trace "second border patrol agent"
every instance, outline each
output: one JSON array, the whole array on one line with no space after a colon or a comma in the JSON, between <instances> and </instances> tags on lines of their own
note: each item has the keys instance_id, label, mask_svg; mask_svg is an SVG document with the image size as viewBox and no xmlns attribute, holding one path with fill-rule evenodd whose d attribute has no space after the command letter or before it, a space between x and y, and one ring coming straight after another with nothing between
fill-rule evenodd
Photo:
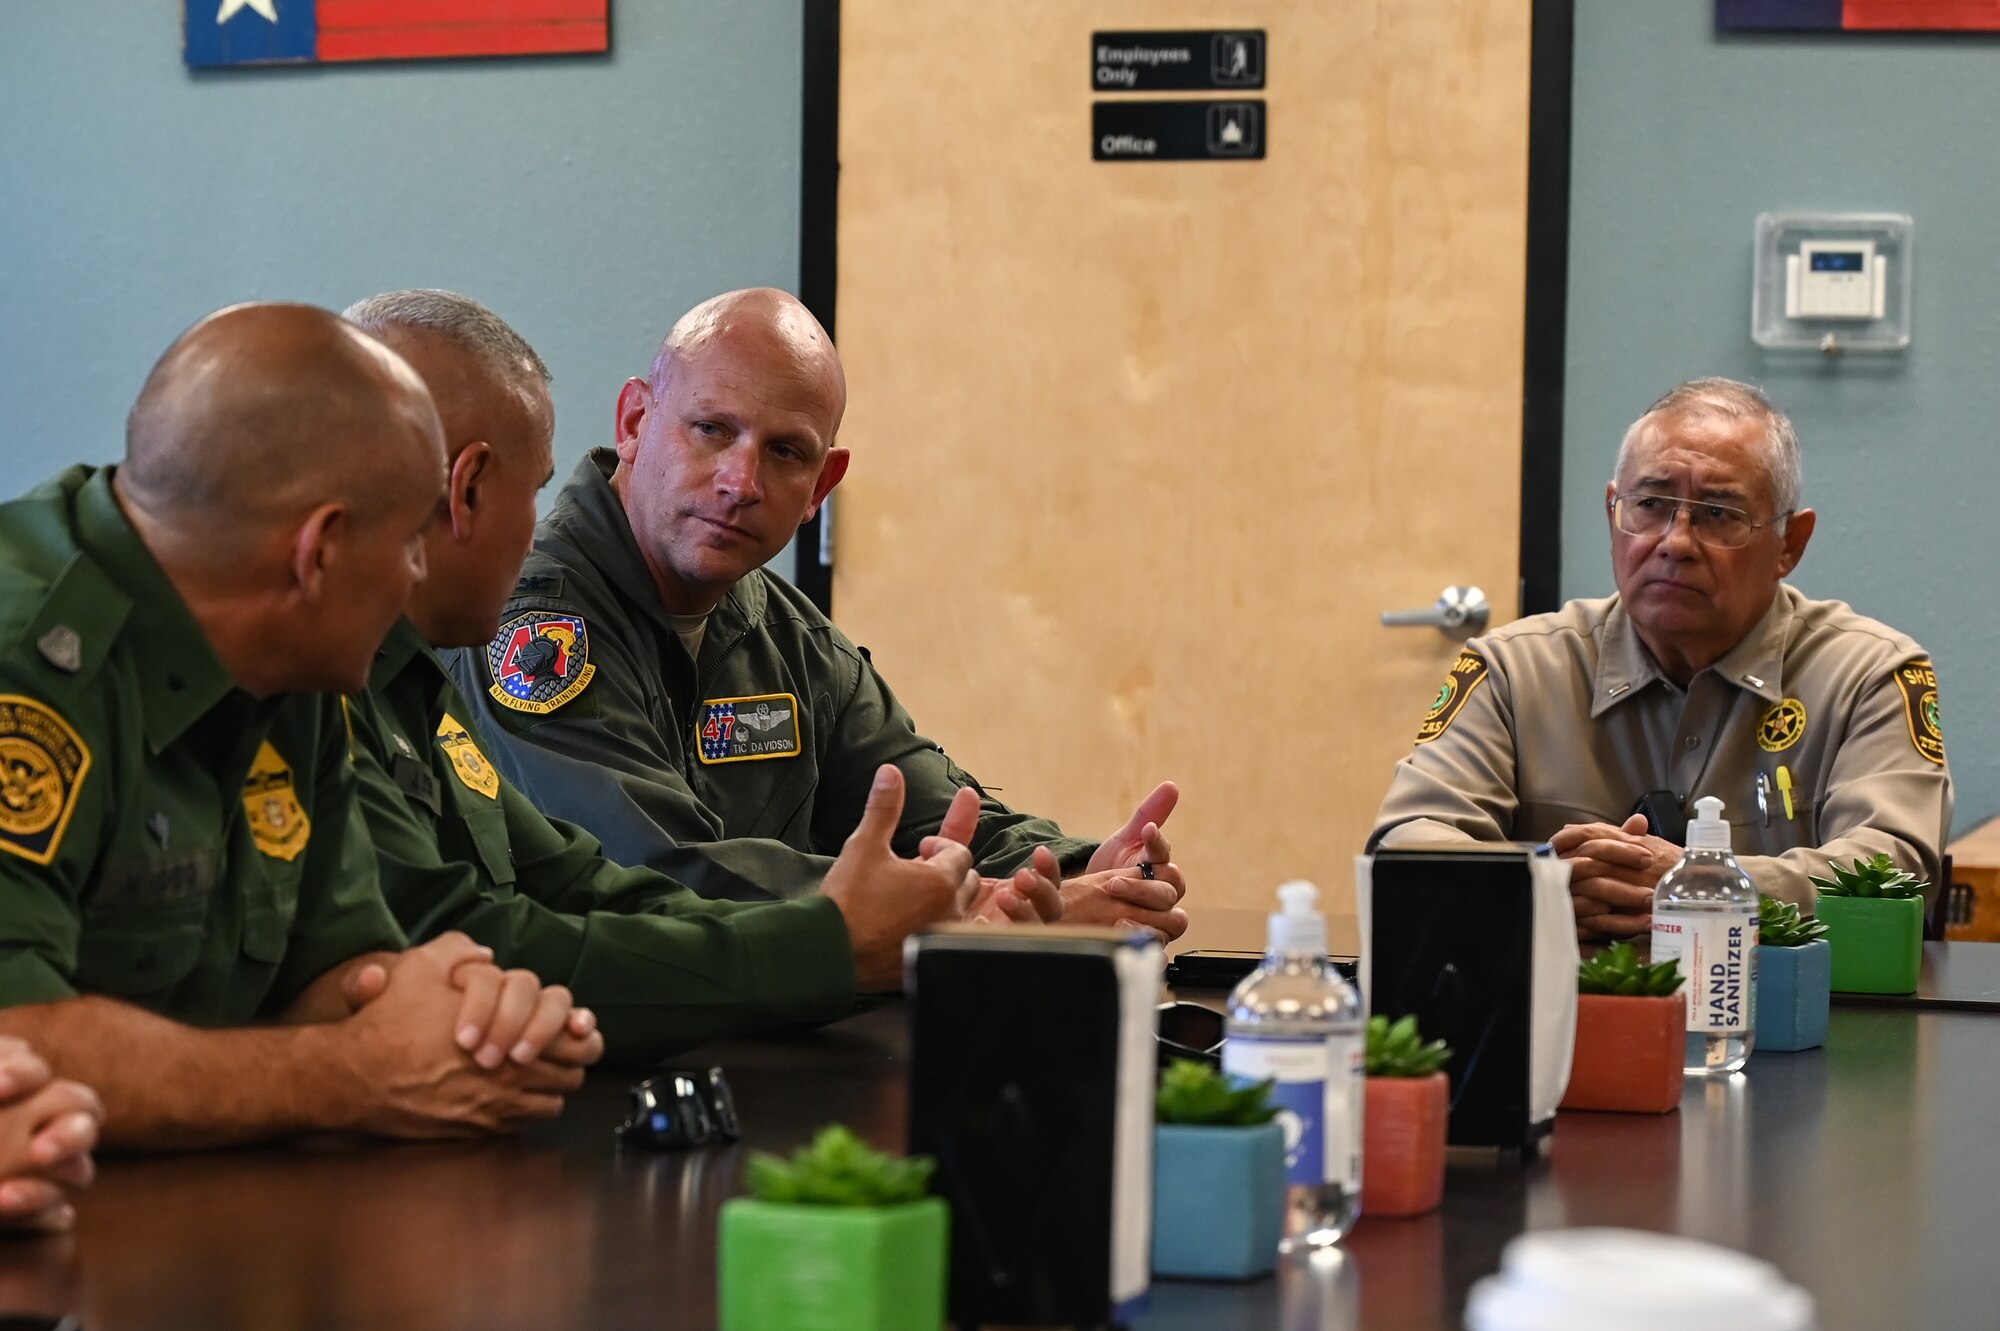
<instances>
[{"instance_id":1,"label":"second border patrol agent","mask_svg":"<svg viewBox=\"0 0 2000 1331\"><path fill-rule=\"evenodd\" d=\"M1713 378L1685 383L1662 398L1628 430L1606 498L1618 595L1518 621L1467 643L1422 723L1414 751L1397 765L1370 844L1509 839L1549 842L1573 863L1572 895L1585 939L1642 935L1650 926L1650 891L1682 851L1639 807L1683 821L1698 796L1722 798L1738 856L1760 891L1810 907L1829 861L1882 854L1934 882L1953 807L1933 664L1914 640L1837 602L1810 600L1782 581L1800 561L1817 516L1800 506L1800 452L1793 425L1754 387Z\"/></svg>"}]
</instances>

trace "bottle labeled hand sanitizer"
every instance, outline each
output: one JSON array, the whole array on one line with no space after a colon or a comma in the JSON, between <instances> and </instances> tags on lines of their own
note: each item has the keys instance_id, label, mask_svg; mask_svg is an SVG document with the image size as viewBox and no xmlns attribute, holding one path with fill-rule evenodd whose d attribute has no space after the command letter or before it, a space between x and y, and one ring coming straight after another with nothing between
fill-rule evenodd
<instances>
[{"instance_id":1,"label":"bottle labeled hand sanitizer","mask_svg":"<svg viewBox=\"0 0 2000 1331\"><path fill-rule=\"evenodd\" d=\"M1339 1241L1359 1217L1365 1062L1364 1027L1360 997L1328 961L1325 919L1317 910L1318 890L1310 883L1294 880L1277 889L1282 908L1270 916L1266 960L1234 989L1228 1001L1222 1068L1233 1077L1252 1082L1275 1078L1274 1096L1286 1134L1287 1198L1284 1251L1326 1247Z\"/></svg>"},{"instance_id":2,"label":"bottle labeled hand sanitizer","mask_svg":"<svg viewBox=\"0 0 2000 1331\"><path fill-rule=\"evenodd\" d=\"M1756 889L1732 854L1729 825L1722 819L1723 801L1712 796L1696 800L1697 817L1689 824L1684 855L1656 886L1652 913L1651 958L1654 963L1678 958L1687 1006L1688 1032L1684 1071L1690 1074L1726 1074L1743 1068L1754 1044L1759 901Z\"/></svg>"}]
</instances>

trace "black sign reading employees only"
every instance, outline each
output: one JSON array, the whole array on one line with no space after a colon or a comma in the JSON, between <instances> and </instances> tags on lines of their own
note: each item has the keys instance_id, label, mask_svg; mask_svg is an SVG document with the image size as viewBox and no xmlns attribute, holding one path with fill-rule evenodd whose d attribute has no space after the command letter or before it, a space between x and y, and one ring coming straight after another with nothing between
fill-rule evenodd
<instances>
[{"instance_id":1,"label":"black sign reading employees only","mask_svg":"<svg viewBox=\"0 0 2000 1331\"><path fill-rule=\"evenodd\" d=\"M1265 30L1182 30L1098 32L1091 35L1092 90L1097 92L1257 89L1265 88Z\"/></svg>"}]
</instances>

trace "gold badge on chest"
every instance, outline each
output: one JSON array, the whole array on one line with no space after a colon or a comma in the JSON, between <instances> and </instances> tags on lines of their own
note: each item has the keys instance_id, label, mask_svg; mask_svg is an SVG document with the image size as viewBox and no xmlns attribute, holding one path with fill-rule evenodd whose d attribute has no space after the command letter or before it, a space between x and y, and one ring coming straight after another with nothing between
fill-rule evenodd
<instances>
[{"instance_id":1,"label":"gold badge on chest","mask_svg":"<svg viewBox=\"0 0 2000 1331\"><path fill-rule=\"evenodd\" d=\"M461 782L469 789L489 799L498 799L499 778L496 770L478 747L465 727L448 714L441 719L436 733L438 741Z\"/></svg>"},{"instance_id":2,"label":"gold badge on chest","mask_svg":"<svg viewBox=\"0 0 2000 1331\"><path fill-rule=\"evenodd\" d=\"M290 862L307 848L311 833L311 822L296 794L292 769L271 743L265 740L261 745L244 784L243 801L252 835L261 853Z\"/></svg>"},{"instance_id":3,"label":"gold badge on chest","mask_svg":"<svg viewBox=\"0 0 2000 1331\"><path fill-rule=\"evenodd\" d=\"M1775 753L1790 749L1804 736L1809 716L1804 705L1798 698L1787 697L1765 711L1758 723L1757 738L1759 744L1765 751Z\"/></svg>"}]
</instances>

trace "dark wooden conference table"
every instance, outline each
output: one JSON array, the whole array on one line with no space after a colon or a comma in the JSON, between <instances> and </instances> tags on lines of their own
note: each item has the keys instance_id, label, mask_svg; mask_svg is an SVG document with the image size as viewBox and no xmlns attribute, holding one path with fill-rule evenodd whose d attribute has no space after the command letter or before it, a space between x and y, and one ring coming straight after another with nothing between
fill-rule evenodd
<instances>
[{"instance_id":1,"label":"dark wooden conference table","mask_svg":"<svg viewBox=\"0 0 2000 1331\"><path fill-rule=\"evenodd\" d=\"M715 1324L715 1212L737 1189L747 1148L791 1150L827 1121L844 1121L881 1146L903 1143L907 1008L898 1001L814 1033L718 1045L680 1062L723 1065L735 1086L747 1142L684 1154L621 1153L612 1141L634 1073L596 1072L560 1119L509 1141L447 1145L328 1145L105 1160L71 1237L0 1242L0 1312L74 1314L88 1331L279 1329L709 1328ZM1611 1224L1686 1234L1762 1255L1815 1294L1822 1331L2000 1326L2000 1148L2000 1017L1967 1011L1839 1006L1824 1050L1754 1056L1746 1073L1719 1083L1690 1082L1679 1112L1661 1117L1561 1114L1549 1158L1531 1165L1454 1161L1442 1211L1416 1220L1363 1219L1342 1250L1245 1286L1158 1282L1141 1329L1458 1328L1470 1284L1495 1269L1505 1242L1526 1229Z\"/></svg>"}]
</instances>

